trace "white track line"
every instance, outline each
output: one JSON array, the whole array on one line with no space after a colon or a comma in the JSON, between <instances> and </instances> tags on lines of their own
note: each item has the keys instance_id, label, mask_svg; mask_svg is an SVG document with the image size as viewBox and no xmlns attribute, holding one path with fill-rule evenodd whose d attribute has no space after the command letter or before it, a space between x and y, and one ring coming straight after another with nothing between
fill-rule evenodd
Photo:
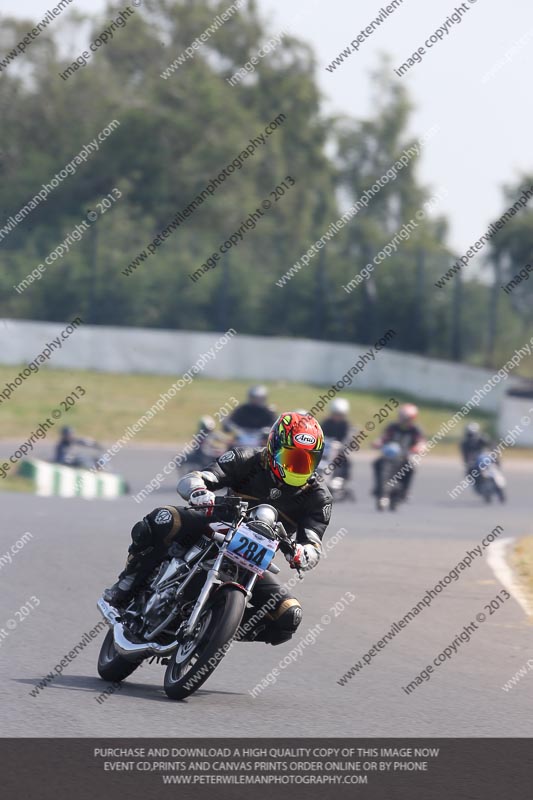
<instances>
[{"instance_id":1,"label":"white track line","mask_svg":"<svg viewBox=\"0 0 533 800\"><path fill-rule=\"evenodd\" d=\"M508 537L491 543L488 549L487 558L487 562L493 571L496 577L499 581L509 592L521 607L528 617L533 617L533 604L531 599L524 590L516 578L514 573L509 564L507 558L507 551L509 547L515 543L516 539Z\"/></svg>"}]
</instances>

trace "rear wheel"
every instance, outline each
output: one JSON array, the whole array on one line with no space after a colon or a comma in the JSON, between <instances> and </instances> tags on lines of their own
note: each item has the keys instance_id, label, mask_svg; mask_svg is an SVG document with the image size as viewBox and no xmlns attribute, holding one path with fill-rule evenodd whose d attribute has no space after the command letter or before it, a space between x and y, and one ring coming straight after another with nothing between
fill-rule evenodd
<instances>
[{"instance_id":1,"label":"rear wheel","mask_svg":"<svg viewBox=\"0 0 533 800\"><path fill-rule=\"evenodd\" d=\"M116 651L114 644L113 630L109 629L101 648L98 660L98 673L102 679L112 682L120 682L133 673L142 662L142 660L133 662L126 659Z\"/></svg>"},{"instance_id":2,"label":"rear wheel","mask_svg":"<svg viewBox=\"0 0 533 800\"><path fill-rule=\"evenodd\" d=\"M191 638L181 644L173 655L165 673L164 688L169 699L180 700L191 695L209 678L226 653L238 629L243 616L246 604L246 596L239 590L232 587L219 590L212 603L203 613Z\"/></svg>"}]
</instances>

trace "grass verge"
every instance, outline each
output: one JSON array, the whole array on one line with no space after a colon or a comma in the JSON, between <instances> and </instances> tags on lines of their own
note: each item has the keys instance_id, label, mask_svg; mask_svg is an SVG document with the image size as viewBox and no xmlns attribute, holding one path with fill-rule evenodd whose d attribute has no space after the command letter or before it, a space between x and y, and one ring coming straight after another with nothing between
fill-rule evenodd
<instances>
[{"instance_id":1,"label":"grass verge","mask_svg":"<svg viewBox=\"0 0 533 800\"><path fill-rule=\"evenodd\" d=\"M33 481L16 475L11 476L7 475L4 479L0 480L0 491L17 492L21 492L34 494L35 492Z\"/></svg>"},{"instance_id":2,"label":"grass verge","mask_svg":"<svg viewBox=\"0 0 533 800\"><path fill-rule=\"evenodd\" d=\"M50 416L53 409L62 409L61 402L79 385L85 389L85 396L59 418L47 436L54 440L61 425L72 425L80 435L90 436L102 442L114 442L130 426L142 416L180 376L128 375L80 371L66 371L43 368L18 387L9 399L0 403L0 438L26 440L39 424ZM188 441L196 428L198 419L205 414L212 415L233 397L243 401L250 382L241 381L204 379L197 377L191 384L184 387L135 437L135 443L150 442L171 444ZM397 392L381 393L352 391L341 392L351 403L351 420L361 428L368 422L374 422L377 426L365 444L366 446L379 435L395 413L380 424L375 416L391 396L402 402L414 399ZM298 408L311 408L328 388L295 383L272 382L268 384L271 401L279 411ZM458 409L449 405L423 404L418 402L421 410L420 423L427 436L433 435L444 421L448 420ZM457 443L463 428L458 425L453 436L443 441L433 452L457 455ZM0 366L0 387L17 375L20 368ZM486 427L492 425L492 416L472 413L467 421L478 421Z\"/></svg>"}]
</instances>

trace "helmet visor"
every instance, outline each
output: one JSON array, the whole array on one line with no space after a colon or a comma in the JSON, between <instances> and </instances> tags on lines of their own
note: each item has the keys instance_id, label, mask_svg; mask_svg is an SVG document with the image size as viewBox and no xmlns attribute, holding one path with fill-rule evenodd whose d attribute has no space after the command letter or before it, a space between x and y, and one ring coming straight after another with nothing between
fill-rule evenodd
<instances>
[{"instance_id":1,"label":"helmet visor","mask_svg":"<svg viewBox=\"0 0 533 800\"><path fill-rule=\"evenodd\" d=\"M320 461L322 453L318 451L304 450L297 448L282 447L274 457L274 460L278 466L284 482L289 485L296 486L301 486L305 484L317 467Z\"/></svg>"}]
</instances>

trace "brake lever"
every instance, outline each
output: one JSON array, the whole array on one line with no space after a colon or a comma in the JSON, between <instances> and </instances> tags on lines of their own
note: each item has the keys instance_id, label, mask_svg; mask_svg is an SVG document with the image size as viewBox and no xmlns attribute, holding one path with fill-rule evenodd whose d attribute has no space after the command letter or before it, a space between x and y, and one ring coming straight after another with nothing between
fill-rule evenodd
<instances>
[{"instance_id":1,"label":"brake lever","mask_svg":"<svg viewBox=\"0 0 533 800\"><path fill-rule=\"evenodd\" d=\"M289 555L293 557L296 555L296 543L291 540L282 523L278 521L277 525L277 529L280 545L280 549L285 555ZM303 580L302 570L297 566L295 566L299 579Z\"/></svg>"}]
</instances>

